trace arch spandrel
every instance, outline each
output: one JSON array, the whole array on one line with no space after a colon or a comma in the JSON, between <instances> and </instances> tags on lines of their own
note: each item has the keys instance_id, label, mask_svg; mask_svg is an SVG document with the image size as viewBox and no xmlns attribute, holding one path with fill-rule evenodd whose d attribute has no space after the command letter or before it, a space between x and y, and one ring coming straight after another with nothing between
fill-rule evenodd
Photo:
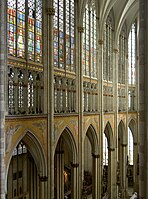
<instances>
[{"instance_id":1,"label":"arch spandrel","mask_svg":"<svg viewBox=\"0 0 148 199\"><path fill-rule=\"evenodd\" d=\"M6 120L5 133L6 147L5 145L6 154L5 159L6 165L9 161L10 156L11 158L11 153L18 142L25 136L27 132L31 132L34 137L36 137L37 140L40 140L40 143L45 152L46 156L47 154L47 120L44 118L40 118L34 117L36 118L29 118L31 119L25 118L25 119L23 118L13 119Z\"/></svg>"}]
</instances>

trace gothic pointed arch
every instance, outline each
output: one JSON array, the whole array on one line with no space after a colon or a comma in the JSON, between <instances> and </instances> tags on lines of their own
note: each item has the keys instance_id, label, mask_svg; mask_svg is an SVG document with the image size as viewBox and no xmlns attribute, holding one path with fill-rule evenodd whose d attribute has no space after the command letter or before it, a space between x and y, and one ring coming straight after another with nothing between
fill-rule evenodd
<instances>
[{"instance_id":1,"label":"gothic pointed arch","mask_svg":"<svg viewBox=\"0 0 148 199\"><path fill-rule=\"evenodd\" d=\"M24 135L20 137L21 138L16 141L16 143L11 152L11 155L8 162L6 170L6 182L5 186L7 191L7 198L21 197L24 196L24 198L28 198L32 195L33 195L37 198L40 196L43 190L40 186L40 182L46 182L48 177L47 176L47 164L46 160L45 152L39 141L33 133L27 130L24 134Z\"/></svg>"},{"instance_id":2,"label":"gothic pointed arch","mask_svg":"<svg viewBox=\"0 0 148 199\"><path fill-rule=\"evenodd\" d=\"M11 157L12 159L13 151L17 146L20 142L23 142L31 154L35 161L39 174L45 176L47 175L47 164L45 154L43 147L42 147L40 142L37 138L31 131L27 131L27 133L26 131L22 137L20 137L20 139L16 141L16 143L14 147L11 151L11 155L8 162L10 163ZM7 169L8 171L9 165L8 163L6 171Z\"/></svg>"},{"instance_id":3,"label":"gothic pointed arch","mask_svg":"<svg viewBox=\"0 0 148 199\"><path fill-rule=\"evenodd\" d=\"M91 144L92 149L92 153L95 154L99 155L97 154L99 154L99 149L98 145L99 147L98 137L96 132L93 126L94 125L90 125L87 130L86 135L88 138Z\"/></svg>"},{"instance_id":4,"label":"gothic pointed arch","mask_svg":"<svg viewBox=\"0 0 148 199\"><path fill-rule=\"evenodd\" d=\"M106 136L108 141L108 145L110 146L107 146L111 149L114 149L114 141L113 132L110 122L107 122L106 126L105 127L104 132Z\"/></svg>"},{"instance_id":5,"label":"gothic pointed arch","mask_svg":"<svg viewBox=\"0 0 148 199\"><path fill-rule=\"evenodd\" d=\"M127 133L125 128L125 124L124 124L123 120L121 120L118 126L118 139L120 139L120 142L123 144L127 144Z\"/></svg>"}]
</instances>

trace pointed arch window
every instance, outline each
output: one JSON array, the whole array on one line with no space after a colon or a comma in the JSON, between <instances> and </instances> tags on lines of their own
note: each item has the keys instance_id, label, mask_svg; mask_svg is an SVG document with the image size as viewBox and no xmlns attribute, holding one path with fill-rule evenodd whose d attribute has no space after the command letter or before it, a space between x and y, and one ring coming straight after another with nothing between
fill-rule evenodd
<instances>
[{"instance_id":1,"label":"pointed arch window","mask_svg":"<svg viewBox=\"0 0 148 199\"><path fill-rule=\"evenodd\" d=\"M111 16L110 17L111 13L108 17L104 26L104 37L103 54L103 58L104 62L103 69L103 79L107 81L113 81L113 59L112 61L113 55L113 24L112 20L113 20Z\"/></svg>"},{"instance_id":2,"label":"pointed arch window","mask_svg":"<svg viewBox=\"0 0 148 199\"><path fill-rule=\"evenodd\" d=\"M108 165L108 141L106 136L104 132L103 134L103 165Z\"/></svg>"},{"instance_id":3,"label":"pointed arch window","mask_svg":"<svg viewBox=\"0 0 148 199\"><path fill-rule=\"evenodd\" d=\"M54 2L53 4L55 9L54 22L54 66L58 68L64 69L70 71L75 72L75 0L54 0Z\"/></svg>"},{"instance_id":4,"label":"pointed arch window","mask_svg":"<svg viewBox=\"0 0 148 199\"><path fill-rule=\"evenodd\" d=\"M128 129L128 161L129 165L133 165L133 135L131 130L129 126Z\"/></svg>"},{"instance_id":5,"label":"pointed arch window","mask_svg":"<svg viewBox=\"0 0 148 199\"><path fill-rule=\"evenodd\" d=\"M121 33L119 37L119 63L118 67L119 65L118 70L118 83L125 84L125 75L126 61L125 62L126 54L126 26L124 25L122 29Z\"/></svg>"},{"instance_id":6,"label":"pointed arch window","mask_svg":"<svg viewBox=\"0 0 148 199\"><path fill-rule=\"evenodd\" d=\"M128 83L131 84L135 84L136 82L136 46L137 40L136 42L137 34L137 25L135 21L132 25L129 35L128 42L128 65L129 63L128 70Z\"/></svg>"},{"instance_id":7,"label":"pointed arch window","mask_svg":"<svg viewBox=\"0 0 148 199\"><path fill-rule=\"evenodd\" d=\"M92 2L88 4L87 3L85 10L83 21L84 32L83 37L83 75L92 77L96 77L97 73L96 66L96 53L97 55L96 48L96 15L95 6L93 2Z\"/></svg>"},{"instance_id":8,"label":"pointed arch window","mask_svg":"<svg viewBox=\"0 0 148 199\"><path fill-rule=\"evenodd\" d=\"M27 0L29 1L21 0L7 0L7 22L8 50L8 55L25 59L41 63L42 61L42 1L40 0Z\"/></svg>"}]
</instances>

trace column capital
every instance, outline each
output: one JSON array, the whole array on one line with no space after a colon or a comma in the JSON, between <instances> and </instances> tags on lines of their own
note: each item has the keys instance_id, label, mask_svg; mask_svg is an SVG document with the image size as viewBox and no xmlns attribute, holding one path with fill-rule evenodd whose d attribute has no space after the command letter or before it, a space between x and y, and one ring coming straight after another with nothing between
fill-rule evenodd
<instances>
[{"instance_id":1,"label":"column capital","mask_svg":"<svg viewBox=\"0 0 148 199\"><path fill-rule=\"evenodd\" d=\"M46 12L47 10L47 15L55 15L55 9L53 8L47 8Z\"/></svg>"},{"instance_id":2,"label":"column capital","mask_svg":"<svg viewBox=\"0 0 148 199\"><path fill-rule=\"evenodd\" d=\"M119 50L115 48L116 49L113 49L114 54L115 53L118 53L119 51Z\"/></svg>"},{"instance_id":3,"label":"column capital","mask_svg":"<svg viewBox=\"0 0 148 199\"><path fill-rule=\"evenodd\" d=\"M62 150L58 150L60 151L55 151L56 154L64 154L64 151Z\"/></svg>"},{"instance_id":4,"label":"column capital","mask_svg":"<svg viewBox=\"0 0 148 199\"><path fill-rule=\"evenodd\" d=\"M98 42L99 45L103 45L104 41L101 39L99 39Z\"/></svg>"},{"instance_id":5,"label":"column capital","mask_svg":"<svg viewBox=\"0 0 148 199\"><path fill-rule=\"evenodd\" d=\"M115 151L115 148L108 148L108 150L112 152Z\"/></svg>"},{"instance_id":6,"label":"column capital","mask_svg":"<svg viewBox=\"0 0 148 199\"><path fill-rule=\"evenodd\" d=\"M84 28L82 27L78 27L78 32L83 33L84 32Z\"/></svg>"},{"instance_id":7,"label":"column capital","mask_svg":"<svg viewBox=\"0 0 148 199\"><path fill-rule=\"evenodd\" d=\"M126 144L122 144L121 143L122 147L126 147L128 145Z\"/></svg>"},{"instance_id":8,"label":"column capital","mask_svg":"<svg viewBox=\"0 0 148 199\"><path fill-rule=\"evenodd\" d=\"M97 154L92 153L92 157L96 158L100 158L100 156L101 155Z\"/></svg>"},{"instance_id":9,"label":"column capital","mask_svg":"<svg viewBox=\"0 0 148 199\"><path fill-rule=\"evenodd\" d=\"M40 181L42 182L46 182L48 179L48 177L46 176L39 176Z\"/></svg>"},{"instance_id":10,"label":"column capital","mask_svg":"<svg viewBox=\"0 0 148 199\"><path fill-rule=\"evenodd\" d=\"M72 163L71 161L71 165L74 169L75 168L79 167L79 164L77 163Z\"/></svg>"}]
</instances>

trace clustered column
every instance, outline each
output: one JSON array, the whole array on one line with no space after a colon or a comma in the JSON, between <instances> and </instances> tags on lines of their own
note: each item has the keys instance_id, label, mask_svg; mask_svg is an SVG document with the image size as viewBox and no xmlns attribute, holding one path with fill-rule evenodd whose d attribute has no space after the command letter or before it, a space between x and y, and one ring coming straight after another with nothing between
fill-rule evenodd
<instances>
[{"instance_id":1,"label":"clustered column","mask_svg":"<svg viewBox=\"0 0 148 199\"><path fill-rule=\"evenodd\" d=\"M7 40L6 33L6 12L5 14L6 3L7 1L0 0L0 199L5 199L5 133L4 127L5 123L5 100L6 96L5 92L6 86L6 71L5 71L7 67L6 58L6 38Z\"/></svg>"}]
</instances>

